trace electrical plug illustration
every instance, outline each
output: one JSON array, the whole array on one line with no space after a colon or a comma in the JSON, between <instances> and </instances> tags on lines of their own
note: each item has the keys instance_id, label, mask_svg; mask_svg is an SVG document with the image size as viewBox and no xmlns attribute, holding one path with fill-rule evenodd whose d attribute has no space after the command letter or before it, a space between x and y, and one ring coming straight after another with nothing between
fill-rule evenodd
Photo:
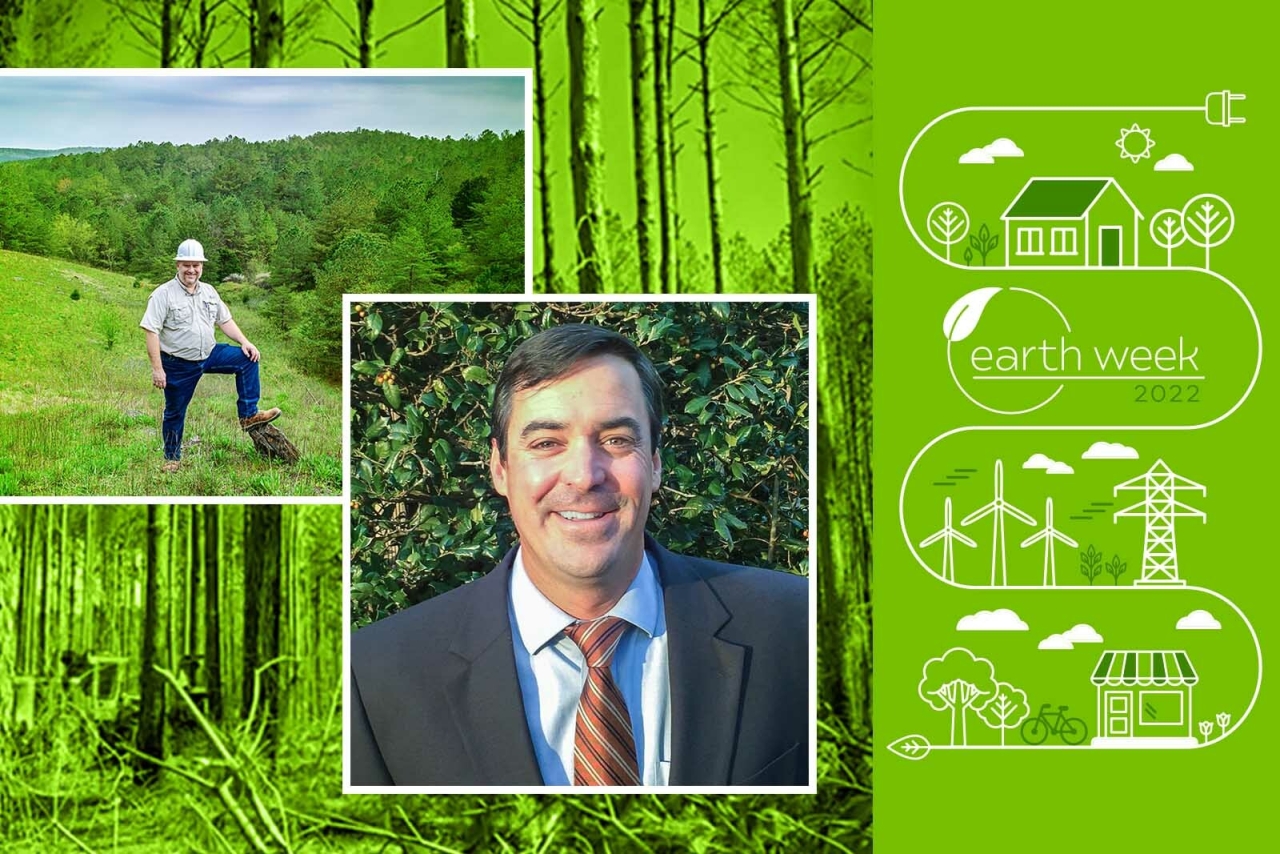
<instances>
[{"instance_id":1,"label":"electrical plug illustration","mask_svg":"<svg viewBox=\"0 0 1280 854\"><path fill-rule=\"evenodd\" d=\"M1219 92L1211 92L1206 96L1204 108L1206 120L1209 124L1224 127L1228 127L1235 124L1242 124L1246 122L1246 118L1232 115L1232 102L1245 100L1247 95L1234 93L1229 90L1224 90Z\"/></svg>"}]
</instances>

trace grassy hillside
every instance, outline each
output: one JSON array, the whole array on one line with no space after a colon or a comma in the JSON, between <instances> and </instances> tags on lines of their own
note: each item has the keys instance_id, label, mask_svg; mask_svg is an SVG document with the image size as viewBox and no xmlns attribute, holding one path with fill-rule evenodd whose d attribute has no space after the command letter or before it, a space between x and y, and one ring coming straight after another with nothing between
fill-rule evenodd
<instances>
[{"instance_id":1,"label":"grassy hillside","mask_svg":"<svg viewBox=\"0 0 1280 854\"><path fill-rule=\"evenodd\" d=\"M169 475L161 473L163 393L153 388L140 321L152 284L61 260L0 251L0 494L41 496L66 495L133 496L338 495L341 491L340 389L303 374L292 362L286 347L250 307L260 291L228 285L219 288L241 328L262 352L262 409L278 405L284 413L277 423L303 455L297 464L287 465L261 458L237 424L234 376L203 377L187 414L182 471Z\"/></svg>"}]
</instances>

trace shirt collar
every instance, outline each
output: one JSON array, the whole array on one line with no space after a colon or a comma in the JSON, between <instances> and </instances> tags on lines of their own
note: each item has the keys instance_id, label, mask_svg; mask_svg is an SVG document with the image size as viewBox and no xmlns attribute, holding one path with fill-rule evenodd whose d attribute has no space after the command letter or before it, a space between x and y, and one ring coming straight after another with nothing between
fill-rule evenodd
<instances>
[{"instance_id":1,"label":"shirt collar","mask_svg":"<svg viewBox=\"0 0 1280 854\"><path fill-rule=\"evenodd\" d=\"M513 564L510 587L510 601L517 628L523 644L530 655L534 655L576 620L550 601L534 584L527 574L523 562L521 549L517 549ZM661 593L653 563L646 551L638 572L625 592L606 615L620 617L652 637L657 633Z\"/></svg>"},{"instance_id":2,"label":"shirt collar","mask_svg":"<svg viewBox=\"0 0 1280 854\"><path fill-rule=\"evenodd\" d=\"M173 287L186 296L198 296L206 285L202 280L198 280L196 288L194 292L187 292L180 279L176 275L170 280Z\"/></svg>"}]
</instances>

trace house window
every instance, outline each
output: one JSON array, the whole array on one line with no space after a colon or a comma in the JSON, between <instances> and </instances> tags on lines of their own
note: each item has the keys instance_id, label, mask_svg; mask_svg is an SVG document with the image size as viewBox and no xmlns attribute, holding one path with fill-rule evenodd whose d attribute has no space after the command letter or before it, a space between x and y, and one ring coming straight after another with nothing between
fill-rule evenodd
<instances>
[{"instance_id":1,"label":"house window","mask_svg":"<svg viewBox=\"0 0 1280 854\"><path fill-rule=\"evenodd\" d=\"M1034 228L1018 228L1017 233L1017 255L1043 255L1043 228L1036 227Z\"/></svg>"},{"instance_id":2,"label":"house window","mask_svg":"<svg viewBox=\"0 0 1280 854\"><path fill-rule=\"evenodd\" d=\"M1155 725L1184 726L1186 723L1184 715L1184 694L1179 691L1139 691L1139 720L1142 725Z\"/></svg>"},{"instance_id":3,"label":"house window","mask_svg":"<svg viewBox=\"0 0 1280 854\"><path fill-rule=\"evenodd\" d=\"M1075 228L1052 228L1051 233L1051 243L1050 254L1071 256L1077 254L1077 233Z\"/></svg>"}]
</instances>

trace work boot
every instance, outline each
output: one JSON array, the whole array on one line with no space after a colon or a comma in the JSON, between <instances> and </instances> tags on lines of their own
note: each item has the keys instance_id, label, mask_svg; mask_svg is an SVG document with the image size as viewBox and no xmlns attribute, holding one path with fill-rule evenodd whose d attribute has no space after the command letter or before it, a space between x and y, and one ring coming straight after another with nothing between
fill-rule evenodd
<instances>
[{"instance_id":1,"label":"work boot","mask_svg":"<svg viewBox=\"0 0 1280 854\"><path fill-rule=\"evenodd\" d=\"M249 417L240 419L240 424L243 430L248 430L269 423L277 418L281 415L281 411L278 407L265 410L262 410Z\"/></svg>"},{"instance_id":2,"label":"work boot","mask_svg":"<svg viewBox=\"0 0 1280 854\"><path fill-rule=\"evenodd\" d=\"M180 467L180 460L166 460L162 466L161 471L166 474L172 474L178 472Z\"/></svg>"}]
</instances>

